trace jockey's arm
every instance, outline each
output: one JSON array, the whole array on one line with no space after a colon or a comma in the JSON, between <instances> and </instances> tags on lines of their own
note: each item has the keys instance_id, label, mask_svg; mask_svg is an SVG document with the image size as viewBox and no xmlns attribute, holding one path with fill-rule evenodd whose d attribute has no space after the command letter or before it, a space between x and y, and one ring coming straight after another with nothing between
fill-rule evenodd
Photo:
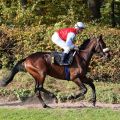
<instances>
[{"instance_id":1,"label":"jockey's arm","mask_svg":"<svg viewBox=\"0 0 120 120\"><path fill-rule=\"evenodd\" d=\"M68 33L66 41L66 45L69 47L71 48L69 49L74 49L75 48L75 44L74 46L73 42L75 38L75 34L71 32L69 33Z\"/></svg>"}]
</instances>

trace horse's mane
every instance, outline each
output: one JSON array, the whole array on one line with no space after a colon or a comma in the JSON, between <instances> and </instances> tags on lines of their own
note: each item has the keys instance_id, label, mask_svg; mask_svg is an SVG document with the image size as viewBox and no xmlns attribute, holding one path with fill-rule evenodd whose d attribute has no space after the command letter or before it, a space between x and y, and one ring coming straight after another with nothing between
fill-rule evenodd
<instances>
[{"instance_id":1,"label":"horse's mane","mask_svg":"<svg viewBox=\"0 0 120 120\"><path fill-rule=\"evenodd\" d=\"M85 41L80 45L79 50L84 50L89 43L90 41L90 39L85 39L87 40L83 40Z\"/></svg>"}]
</instances>

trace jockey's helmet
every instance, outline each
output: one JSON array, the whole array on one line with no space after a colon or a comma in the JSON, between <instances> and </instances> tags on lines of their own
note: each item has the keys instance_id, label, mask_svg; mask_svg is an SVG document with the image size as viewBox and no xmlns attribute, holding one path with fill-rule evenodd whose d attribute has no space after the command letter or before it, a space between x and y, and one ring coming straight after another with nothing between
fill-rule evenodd
<instances>
[{"instance_id":1,"label":"jockey's helmet","mask_svg":"<svg viewBox=\"0 0 120 120\"><path fill-rule=\"evenodd\" d=\"M85 25L81 22L77 22L74 27L76 28L83 29L85 28Z\"/></svg>"}]
</instances>

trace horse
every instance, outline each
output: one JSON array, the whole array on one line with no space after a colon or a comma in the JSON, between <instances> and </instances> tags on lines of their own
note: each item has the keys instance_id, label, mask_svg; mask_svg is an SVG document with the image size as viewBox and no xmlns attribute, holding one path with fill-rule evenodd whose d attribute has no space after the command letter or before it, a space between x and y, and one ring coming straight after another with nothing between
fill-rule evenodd
<instances>
[{"instance_id":1,"label":"horse","mask_svg":"<svg viewBox=\"0 0 120 120\"><path fill-rule=\"evenodd\" d=\"M52 93L44 88L44 82L47 75L49 75L49 76L63 80L66 80L66 76L64 66L57 64L51 62L52 59L51 52L35 52L37 53L33 53L27 57L23 59L22 59L15 64L10 73L7 77L0 80L0 87L4 87L8 85L13 79L16 74L20 71L28 72L35 80L35 93L39 99L40 103L41 103L43 108L49 107L44 101L41 95L41 92L43 92L56 99L57 101L57 97ZM76 99L83 95L87 93L87 89L85 85L85 84L89 85L92 89L92 103L94 107L96 103L96 91L95 86L92 79L87 77L86 75L88 71L88 66L89 68L90 61L94 53L98 53L101 57L106 59L110 58L110 53L109 48L107 48L102 36L102 35L95 37L91 37L91 38L84 41L79 48L79 51L76 51L72 64L67 67L69 67L70 81L73 81L77 86L81 88L81 92L71 97L72 100L72 98Z\"/></svg>"}]
</instances>

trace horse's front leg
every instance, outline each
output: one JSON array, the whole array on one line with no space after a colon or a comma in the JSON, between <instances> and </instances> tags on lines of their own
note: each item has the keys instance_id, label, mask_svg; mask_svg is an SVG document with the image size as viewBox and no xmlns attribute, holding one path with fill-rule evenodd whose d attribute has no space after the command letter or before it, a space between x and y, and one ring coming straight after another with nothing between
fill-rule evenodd
<instances>
[{"instance_id":1,"label":"horse's front leg","mask_svg":"<svg viewBox=\"0 0 120 120\"><path fill-rule=\"evenodd\" d=\"M92 89L92 101L94 107L96 103L96 91L95 86L92 79L90 78L84 77L86 78L82 81L86 84L89 85Z\"/></svg>"},{"instance_id":2,"label":"horse's front leg","mask_svg":"<svg viewBox=\"0 0 120 120\"><path fill-rule=\"evenodd\" d=\"M76 99L82 96L85 96L83 95L87 93L87 89L85 85L81 82L80 78L78 78L73 81L73 82L77 84L81 91L80 93L75 95L76 96L71 96L67 99Z\"/></svg>"}]
</instances>

